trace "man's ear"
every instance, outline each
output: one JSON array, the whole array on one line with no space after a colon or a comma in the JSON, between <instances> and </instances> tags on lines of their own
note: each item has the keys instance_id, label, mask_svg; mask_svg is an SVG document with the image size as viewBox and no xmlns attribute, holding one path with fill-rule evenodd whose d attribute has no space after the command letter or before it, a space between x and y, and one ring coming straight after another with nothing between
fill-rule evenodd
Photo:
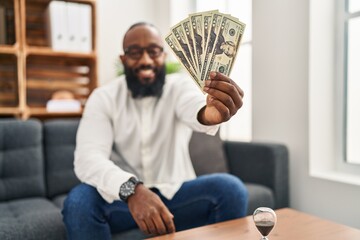
<instances>
[{"instance_id":1,"label":"man's ear","mask_svg":"<svg viewBox=\"0 0 360 240\"><path fill-rule=\"evenodd\" d=\"M163 60L166 61L168 56L167 54L168 53L164 51L163 54Z\"/></svg>"},{"instance_id":2,"label":"man's ear","mask_svg":"<svg viewBox=\"0 0 360 240\"><path fill-rule=\"evenodd\" d=\"M123 65L125 65L126 56L124 55L120 55L119 57Z\"/></svg>"}]
</instances>

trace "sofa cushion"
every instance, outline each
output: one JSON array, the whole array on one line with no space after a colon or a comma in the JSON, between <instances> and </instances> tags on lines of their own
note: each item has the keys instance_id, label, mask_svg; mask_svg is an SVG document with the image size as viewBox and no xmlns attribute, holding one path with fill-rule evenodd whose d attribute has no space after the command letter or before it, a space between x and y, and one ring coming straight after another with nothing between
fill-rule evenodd
<instances>
[{"instance_id":1,"label":"sofa cushion","mask_svg":"<svg viewBox=\"0 0 360 240\"><path fill-rule=\"evenodd\" d=\"M219 130L218 133L214 136L209 135L204 133L197 132L193 132L189 145L189 151L190 155L195 171L198 176L205 174L213 173L218 172L228 172L228 168L223 147L223 143L219 135Z\"/></svg>"},{"instance_id":2,"label":"sofa cushion","mask_svg":"<svg viewBox=\"0 0 360 240\"><path fill-rule=\"evenodd\" d=\"M67 194L62 194L57 196L53 198L52 197L52 201L58 208L63 209L64 202L67 196Z\"/></svg>"},{"instance_id":3,"label":"sofa cushion","mask_svg":"<svg viewBox=\"0 0 360 240\"><path fill-rule=\"evenodd\" d=\"M80 183L75 174L73 169L74 153L76 141L76 134L79 123L79 119L58 119L56 120L49 120L44 123L44 144L46 163L45 167L46 169L47 193L48 197L52 198L53 197L60 194L64 194L70 191L75 186Z\"/></svg>"},{"instance_id":4,"label":"sofa cushion","mask_svg":"<svg viewBox=\"0 0 360 240\"><path fill-rule=\"evenodd\" d=\"M0 203L0 239L12 239L41 240L53 240L60 239L58 240L66 239L66 231L62 221L60 209L56 207L50 202L44 198L25 198L27 199L15 200L4 203Z\"/></svg>"},{"instance_id":5,"label":"sofa cushion","mask_svg":"<svg viewBox=\"0 0 360 240\"><path fill-rule=\"evenodd\" d=\"M245 185L248 191L249 195L248 203L249 201L247 215L252 215L256 208L261 207L266 207L273 208L275 207L275 203L273 191L269 188L263 185L250 183L245 183Z\"/></svg>"},{"instance_id":6,"label":"sofa cushion","mask_svg":"<svg viewBox=\"0 0 360 240\"><path fill-rule=\"evenodd\" d=\"M44 196L45 194L44 171L44 161L42 151L42 127L40 122L36 120L31 120L25 121L10 119L0 119L0 201L5 201L27 197Z\"/></svg>"}]
</instances>

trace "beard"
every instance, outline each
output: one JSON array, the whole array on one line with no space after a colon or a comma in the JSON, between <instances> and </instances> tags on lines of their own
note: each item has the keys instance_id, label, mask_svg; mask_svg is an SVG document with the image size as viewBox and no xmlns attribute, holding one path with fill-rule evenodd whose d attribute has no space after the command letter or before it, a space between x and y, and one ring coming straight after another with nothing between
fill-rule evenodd
<instances>
[{"instance_id":1,"label":"beard","mask_svg":"<svg viewBox=\"0 0 360 240\"><path fill-rule=\"evenodd\" d=\"M149 65L142 65L137 68L133 69L129 68L126 66L124 66L125 73L127 85L131 93L133 98L140 98L144 97L153 96L160 98L162 94L163 90L163 87L165 83L165 65L159 68L153 67ZM152 83L143 84L138 78L136 75L136 73L143 69L147 70L148 69L152 69L155 73L155 81Z\"/></svg>"}]
</instances>

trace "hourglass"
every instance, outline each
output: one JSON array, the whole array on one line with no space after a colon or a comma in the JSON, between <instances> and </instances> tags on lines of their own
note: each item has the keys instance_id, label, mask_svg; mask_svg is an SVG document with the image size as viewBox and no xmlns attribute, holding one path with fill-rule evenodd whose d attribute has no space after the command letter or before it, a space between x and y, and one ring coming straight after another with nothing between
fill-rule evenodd
<instances>
[{"instance_id":1,"label":"hourglass","mask_svg":"<svg viewBox=\"0 0 360 240\"><path fill-rule=\"evenodd\" d=\"M271 208L263 207L259 207L254 211L253 215L253 219L256 226L259 232L261 233L262 237L260 240L268 240L267 236L271 231L275 225L276 223L277 218L275 213Z\"/></svg>"}]
</instances>

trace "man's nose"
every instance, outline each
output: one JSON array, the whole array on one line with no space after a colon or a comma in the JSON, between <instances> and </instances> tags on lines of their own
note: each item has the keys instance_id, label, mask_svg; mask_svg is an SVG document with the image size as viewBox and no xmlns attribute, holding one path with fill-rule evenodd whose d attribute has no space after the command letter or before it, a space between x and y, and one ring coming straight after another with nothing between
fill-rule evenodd
<instances>
[{"instance_id":1,"label":"man's nose","mask_svg":"<svg viewBox=\"0 0 360 240\"><path fill-rule=\"evenodd\" d=\"M141 64L146 65L148 65L153 62L153 59L151 58L146 50L144 50L142 55L138 62Z\"/></svg>"}]
</instances>

